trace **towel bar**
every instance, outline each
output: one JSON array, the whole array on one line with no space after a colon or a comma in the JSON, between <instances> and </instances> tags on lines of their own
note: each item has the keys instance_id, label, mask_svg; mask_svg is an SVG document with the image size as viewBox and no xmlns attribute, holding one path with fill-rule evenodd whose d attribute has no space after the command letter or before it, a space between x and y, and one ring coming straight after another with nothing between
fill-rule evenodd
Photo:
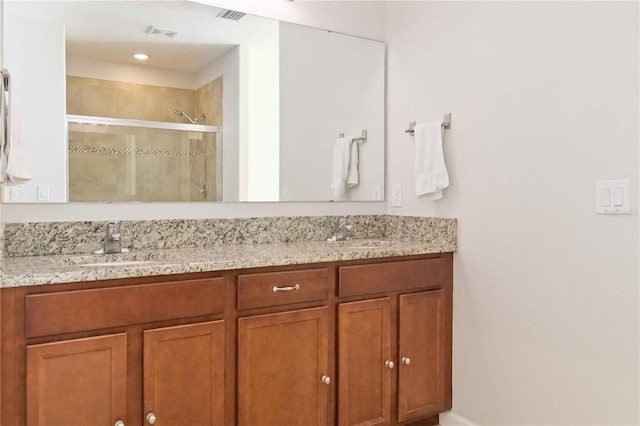
<instances>
[{"instance_id":1,"label":"towel bar","mask_svg":"<svg viewBox=\"0 0 640 426\"><path fill-rule=\"evenodd\" d=\"M451 113L448 113L443 116L442 123L442 127L448 130L451 126ZM413 136L415 132L414 133L414 128L416 124L416 121L413 121L409 122L409 128L405 130L405 133L407 133Z\"/></svg>"},{"instance_id":2,"label":"towel bar","mask_svg":"<svg viewBox=\"0 0 640 426\"><path fill-rule=\"evenodd\" d=\"M362 130L362 135L361 137L353 138L353 141L364 143L367 143L367 130ZM340 133L338 137L342 138L346 135L344 133Z\"/></svg>"}]
</instances>

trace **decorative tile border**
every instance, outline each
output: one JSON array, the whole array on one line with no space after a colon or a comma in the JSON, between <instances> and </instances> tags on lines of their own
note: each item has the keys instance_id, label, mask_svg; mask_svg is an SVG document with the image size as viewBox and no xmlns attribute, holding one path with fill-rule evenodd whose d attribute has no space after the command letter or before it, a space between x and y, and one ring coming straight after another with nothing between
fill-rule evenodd
<instances>
[{"instance_id":1,"label":"decorative tile border","mask_svg":"<svg viewBox=\"0 0 640 426\"><path fill-rule=\"evenodd\" d=\"M146 250L245 244L255 244L312 241L323 241L335 228L339 216L302 216L298 217L274 217L190 220L127 221L121 221L122 246L136 250ZM4 256L9 257L88 253L102 246L106 230L107 221L92 222L63 222L7 223L4 229ZM449 247L456 247L456 219L410 217L379 215L349 215L349 222L353 227L350 237L354 239L386 237L443 244Z\"/></svg>"},{"instance_id":2,"label":"decorative tile border","mask_svg":"<svg viewBox=\"0 0 640 426\"><path fill-rule=\"evenodd\" d=\"M129 155L133 154L138 155L162 156L179 157L195 157L197 153L188 151L178 151L156 150L147 150L123 148L99 147L69 146L67 150L71 153L91 153L96 154L119 155ZM203 153L206 155L210 155L216 152L210 150ZM199 152L197 155L201 155Z\"/></svg>"}]
</instances>

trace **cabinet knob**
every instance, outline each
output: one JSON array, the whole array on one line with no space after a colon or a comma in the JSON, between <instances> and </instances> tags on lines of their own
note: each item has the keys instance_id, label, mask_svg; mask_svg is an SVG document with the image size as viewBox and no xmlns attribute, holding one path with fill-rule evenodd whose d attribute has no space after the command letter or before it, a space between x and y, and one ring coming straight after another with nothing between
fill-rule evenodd
<instances>
[{"instance_id":1,"label":"cabinet knob","mask_svg":"<svg viewBox=\"0 0 640 426\"><path fill-rule=\"evenodd\" d=\"M148 423L152 425L156 423L156 417L154 413L152 412L150 412L146 415L146 419Z\"/></svg>"},{"instance_id":2,"label":"cabinet knob","mask_svg":"<svg viewBox=\"0 0 640 426\"><path fill-rule=\"evenodd\" d=\"M323 375L321 379L322 383L329 385L331 382L331 380L329 376Z\"/></svg>"},{"instance_id":3,"label":"cabinet knob","mask_svg":"<svg viewBox=\"0 0 640 426\"><path fill-rule=\"evenodd\" d=\"M410 365L411 361L409 357L403 357L402 356L401 361L404 365Z\"/></svg>"},{"instance_id":4,"label":"cabinet knob","mask_svg":"<svg viewBox=\"0 0 640 426\"><path fill-rule=\"evenodd\" d=\"M385 362L385 366L390 369L393 369L395 364L394 363L394 362L390 360L386 360Z\"/></svg>"},{"instance_id":5,"label":"cabinet knob","mask_svg":"<svg viewBox=\"0 0 640 426\"><path fill-rule=\"evenodd\" d=\"M120 420L117 420L114 424L114 426L125 426L125 425L124 421Z\"/></svg>"}]
</instances>

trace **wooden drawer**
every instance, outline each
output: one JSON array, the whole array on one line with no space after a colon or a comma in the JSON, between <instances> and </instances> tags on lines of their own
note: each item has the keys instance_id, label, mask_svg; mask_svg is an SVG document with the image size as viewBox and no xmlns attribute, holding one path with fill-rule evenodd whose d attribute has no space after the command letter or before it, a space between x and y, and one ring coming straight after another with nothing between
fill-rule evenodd
<instances>
[{"instance_id":1,"label":"wooden drawer","mask_svg":"<svg viewBox=\"0 0 640 426\"><path fill-rule=\"evenodd\" d=\"M328 296L328 274L327 269L311 269L307 270L243 275L238 276L238 309L248 309L322 300L326 300Z\"/></svg>"},{"instance_id":2,"label":"wooden drawer","mask_svg":"<svg viewBox=\"0 0 640 426\"><path fill-rule=\"evenodd\" d=\"M339 297L346 297L382 293L390 291L400 291L414 289L433 289L443 287L448 276L448 261L443 257L426 259L350 266L339 267Z\"/></svg>"},{"instance_id":3,"label":"wooden drawer","mask_svg":"<svg viewBox=\"0 0 640 426\"><path fill-rule=\"evenodd\" d=\"M50 335L143 323L208 315L223 312L224 308L224 278L211 278L206 279L84 290L70 291L26 296L26 338Z\"/></svg>"}]
</instances>

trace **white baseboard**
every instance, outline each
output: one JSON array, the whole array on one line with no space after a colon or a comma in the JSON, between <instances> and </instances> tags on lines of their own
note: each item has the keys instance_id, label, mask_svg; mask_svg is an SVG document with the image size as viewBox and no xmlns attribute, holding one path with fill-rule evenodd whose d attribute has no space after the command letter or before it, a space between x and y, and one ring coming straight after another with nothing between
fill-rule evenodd
<instances>
[{"instance_id":1,"label":"white baseboard","mask_svg":"<svg viewBox=\"0 0 640 426\"><path fill-rule=\"evenodd\" d=\"M478 426L468 419L451 411L449 411L444 413L440 414L439 419L439 424L442 426Z\"/></svg>"}]
</instances>

